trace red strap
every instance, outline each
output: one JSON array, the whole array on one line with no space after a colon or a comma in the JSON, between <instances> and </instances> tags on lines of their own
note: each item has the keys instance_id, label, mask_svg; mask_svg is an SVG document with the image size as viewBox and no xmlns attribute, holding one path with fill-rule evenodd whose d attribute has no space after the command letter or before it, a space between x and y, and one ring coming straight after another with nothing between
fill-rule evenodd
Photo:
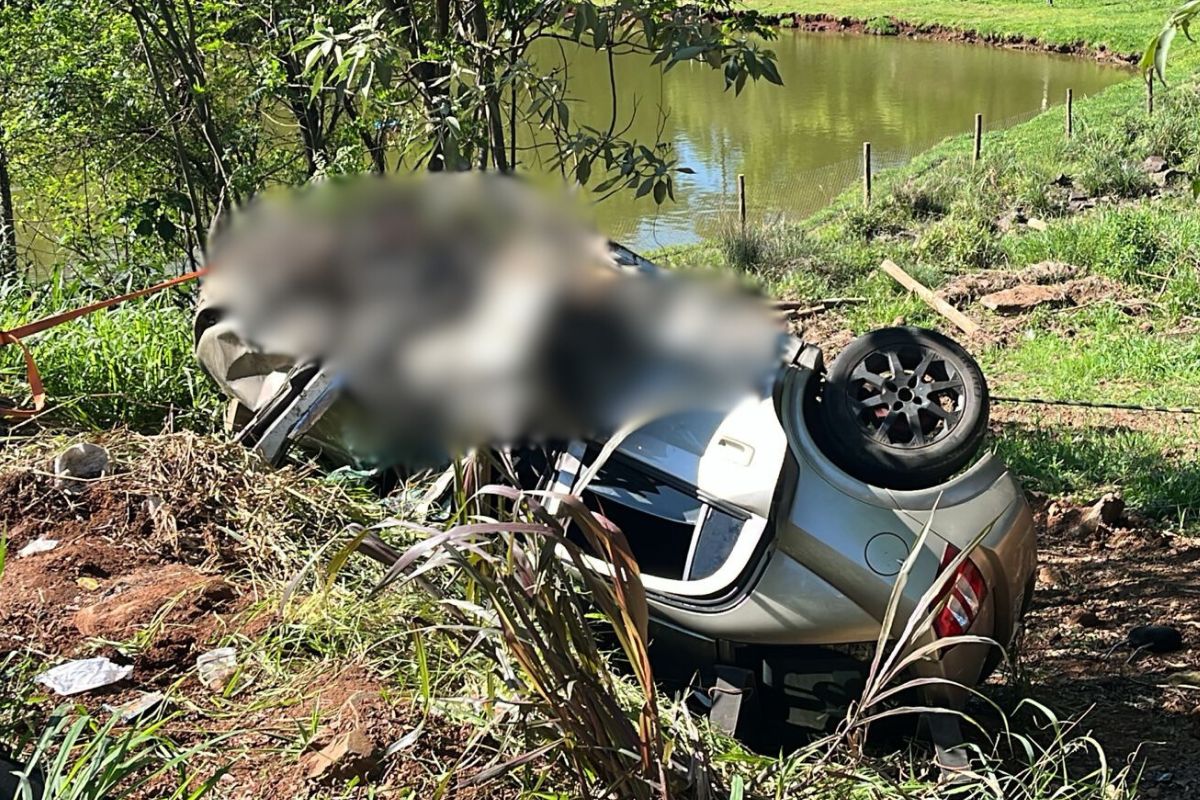
<instances>
[{"instance_id":1,"label":"red strap","mask_svg":"<svg viewBox=\"0 0 1200 800\"><path fill-rule=\"evenodd\" d=\"M207 267L162 282L153 286L115 297L95 302L76 309L61 312L7 331L0 331L0 348L13 343L22 349L26 365L27 377L33 400L33 409L23 409L0 407L0 418L13 419L27 419L42 412L46 404L46 395L42 381L31 352L22 339L72 320L126 301L136 299L198 278L209 272Z\"/></svg>"}]
</instances>

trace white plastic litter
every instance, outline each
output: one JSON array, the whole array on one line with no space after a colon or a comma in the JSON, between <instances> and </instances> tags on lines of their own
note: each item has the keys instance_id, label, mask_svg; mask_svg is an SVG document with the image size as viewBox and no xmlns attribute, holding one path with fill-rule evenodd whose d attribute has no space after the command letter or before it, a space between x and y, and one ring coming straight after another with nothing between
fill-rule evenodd
<instances>
[{"instance_id":1,"label":"white plastic litter","mask_svg":"<svg viewBox=\"0 0 1200 800\"><path fill-rule=\"evenodd\" d=\"M129 677L133 671L133 665L120 666L105 657L96 657L63 663L36 676L35 682L45 686L58 694L67 696L89 691L116 683Z\"/></svg>"},{"instance_id":2,"label":"white plastic litter","mask_svg":"<svg viewBox=\"0 0 1200 800\"><path fill-rule=\"evenodd\" d=\"M221 691L237 669L237 652L235 647L224 647L205 652L197 657L197 667L201 683L212 691Z\"/></svg>"},{"instance_id":3,"label":"white plastic litter","mask_svg":"<svg viewBox=\"0 0 1200 800\"><path fill-rule=\"evenodd\" d=\"M51 551L58 546L60 541L44 537L41 537L28 543L17 553L18 557L23 557Z\"/></svg>"},{"instance_id":4,"label":"white plastic litter","mask_svg":"<svg viewBox=\"0 0 1200 800\"><path fill-rule=\"evenodd\" d=\"M162 703L164 699L163 693L162 692L141 693L137 698L117 706L105 704L104 708L117 715L121 723L129 723Z\"/></svg>"},{"instance_id":5,"label":"white plastic litter","mask_svg":"<svg viewBox=\"0 0 1200 800\"><path fill-rule=\"evenodd\" d=\"M53 465L53 471L56 477L55 484L57 488L70 492L78 492L87 487L85 481L97 479L108 474L110 459L106 449L98 445L87 442L79 442L66 449L55 458Z\"/></svg>"}]
</instances>

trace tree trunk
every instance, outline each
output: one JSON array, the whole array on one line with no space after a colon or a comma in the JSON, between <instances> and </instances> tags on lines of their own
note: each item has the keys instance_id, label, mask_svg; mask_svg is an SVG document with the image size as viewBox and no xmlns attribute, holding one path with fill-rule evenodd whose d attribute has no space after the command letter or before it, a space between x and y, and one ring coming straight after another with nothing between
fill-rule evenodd
<instances>
[{"instance_id":1,"label":"tree trunk","mask_svg":"<svg viewBox=\"0 0 1200 800\"><path fill-rule=\"evenodd\" d=\"M17 271L17 251L15 218L7 153L5 146L3 129L0 127L0 276L9 276Z\"/></svg>"}]
</instances>

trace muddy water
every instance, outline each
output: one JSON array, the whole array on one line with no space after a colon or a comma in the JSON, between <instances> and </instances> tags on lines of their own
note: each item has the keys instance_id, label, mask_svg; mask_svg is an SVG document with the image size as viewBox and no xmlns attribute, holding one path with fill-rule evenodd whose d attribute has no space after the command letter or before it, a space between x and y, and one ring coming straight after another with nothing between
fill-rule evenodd
<instances>
[{"instance_id":1,"label":"muddy water","mask_svg":"<svg viewBox=\"0 0 1200 800\"><path fill-rule=\"evenodd\" d=\"M786 86L748 85L739 97L724 89L721 74L696 64L680 65L664 74L644 57L617 58L619 128L628 125L635 102L640 109L628 134L653 141L657 125L663 125L663 140L672 144L680 162L696 172L677 177L676 202L657 209L651 199L618 196L596 207L598 223L611 235L643 249L697 240L735 207L737 173L745 173L751 216L800 218L814 212L861 175L862 143L871 140L877 166L901 162L950 135L971 130L976 112L984 114L987 128L1001 127L1063 102L1069 87L1078 99L1131 76L1129 71L1079 58L904 38L805 33L783 29L771 46ZM587 49L566 50L576 119L606 130L610 119L610 92L606 59ZM534 53L543 68L563 59L557 43Z\"/></svg>"}]
</instances>

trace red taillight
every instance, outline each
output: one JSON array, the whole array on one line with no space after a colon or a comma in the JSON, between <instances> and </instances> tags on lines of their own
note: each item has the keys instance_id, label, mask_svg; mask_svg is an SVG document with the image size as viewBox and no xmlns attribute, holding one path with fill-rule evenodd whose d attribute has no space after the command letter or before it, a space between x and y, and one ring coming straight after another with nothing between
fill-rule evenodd
<instances>
[{"instance_id":1,"label":"red taillight","mask_svg":"<svg viewBox=\"0 0 1200 800\"><path fill-rule=\"evenodd\" d=\"M944 603L934 619L934 628L939 638L964 634L972 626L987 596L987 588L979 568L968 558L961 562L953 576L947 580L940 594L939 601ZM959 549L948 543L939 570L939 576L945 571L959 554Z\"/></svg>"}]
</instances>

